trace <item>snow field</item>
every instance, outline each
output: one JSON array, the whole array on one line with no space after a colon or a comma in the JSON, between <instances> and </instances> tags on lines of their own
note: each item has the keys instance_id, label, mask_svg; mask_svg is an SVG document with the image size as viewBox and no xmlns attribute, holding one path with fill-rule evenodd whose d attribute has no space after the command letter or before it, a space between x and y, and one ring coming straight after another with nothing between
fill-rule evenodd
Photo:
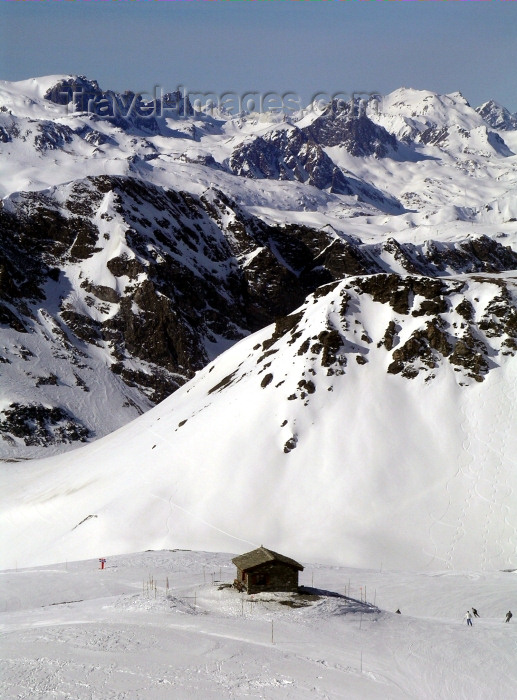
<instances>
[{"instance_id":1,"label":"snow field","mask_svg":"<svg viewBox=\"0 0 517 700\"><path fill-rule=\"evenodd\" d=\"M503 624L504 615L514 597L515 572L421 574L381 570L363 570L307 564L299 582L318 597L305 607L289 607L297 597L291 594L241 594L227 586L235 576L230 554L183 551L164 551L109 557L104 571L100 571L97 559L0 572L2 668L5 698L68 698L78 700L97 698L149 699L160 698L353 698L358 700L452 698L475 700L511 700L517 679L511 654L516 640L515 626ZM463 621L465 609L476 606L481 616L470 630Z\"/></svg>"},{"instance_id":2,"label":"snow field","mask_svg":"<svg viewBox=\"0 0 517 700\"><path fill-rule=\"evenodd\" d=\"M328 297L308 299L295 343L289 332L270 348L280 350L263 358L262 344L272 336L272 326L240 342L161 404L109 436L63 456L6 466L0 475L3 508L0 516L6 544L0 560L3 567L39 565L74 557L93 558L101 547L107 555L150 549L179 548L225 550L256 547L266 539L278 551L291 551L294 557L371 568L383 561L387 568L442 570L490 570L513 567L517 534L513 502L517 488L513 455L517 453L514 425L516 371L510 357L488 373L483 382L460 388L452 365L445 363L432 381L405 380L385 372L390 355L376 347L391 314L389 305L352 295L346 329L341 328L348 346L369 359L361 368L350 353L343 375L331 375L309 354L297 352L305 338L315 338L328 321L339 327L340 286ZM314 382L315 391L302 398L298 384L302 378ZM472 289L484 309L486 284ZM399 335L408 337L416 319L408 317ZM373 343L361 340L365 330ZM261 385L268 373L272 381Z\"/></svg>"}]
</instances>

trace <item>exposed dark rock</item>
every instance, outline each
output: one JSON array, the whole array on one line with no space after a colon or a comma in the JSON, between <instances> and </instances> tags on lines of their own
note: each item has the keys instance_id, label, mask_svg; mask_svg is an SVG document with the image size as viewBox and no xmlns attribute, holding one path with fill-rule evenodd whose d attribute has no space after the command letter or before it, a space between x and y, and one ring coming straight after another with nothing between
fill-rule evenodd
<instances>
[{"instance_id":1,"label":"exposed dark rock","mask_svg":"<svg viewBox=\"0 0 517 700\"><path fill-rule=\"evenodd\" d=\"M96 208L102 200L104 194L100 188L94 185L97 184L93 178L86 180L79 180L72 185L67 201L65 203L65 208L73 214L77 216L91 217L95 215Z\"/></svg>"},{"instance_id":2,"label":"exposed dark rock","mask_svg":"<svg viewBox=\"0 0 517 700\"><path fill-rule=\"evenodd\" d=\"M485 121L488 125L495 129L507 131L517 130L517 114L510 113L508 109L492 100L491 100L476 108L476 111Z\"/></svg>"},{"instance_id":3,"label":"exposed dark rock","mask_svg":"<svg viewBox=\"0 0 517 700\"><path fill-rule=\"evenodd\" d=\"M297 447L298 438L295 434L295 436L293 436L287 440L284 446L284 451L286 454L290 452Z\"/></svg>"},{"instance_id":4,"label":"exposed dark rock","mask_svg":"<svg viewBox=\"0 0 517 700\"><path fill-rule=\"evenodd\" d=\"M88 79L84 76L71 76L58 82L45 93L44 98L56 104L65 105L72 103L75 111L88 111L88 101L102 93L97 81Z\"/></svg>"},{"instance_id":5,"label":"exposed dark rock","mask_svg":"<svg viewBox=\"0 0 517 700\"><path fill-rule=\"evenodd\" d=\"M235 378L237 372L235 371L223 378L220 382L210 389L208 393L210 394L223 389L231 384Z\"/></svg>"},{"instance_id":6,"label":"exposed dark rock","mask_svg":"<svg viewBox=\"0 0 517 700\"><path fill-rule=\"evenodd\" d=\"M378 348L383 345L388 351L392 350L395 344L397 338L397 334L401 327L394 322L396 321L391 320L389 322L383 338L378 344Z\"/></svg>"},{"instance_id":7,"label":"exposed dark rock","mask_svg":"<svg viewBox=\"0 0 517 700\"><path fill-rule=\"evenodd\" d=\"M476 341L470 329L457 342L455 346L454 351L449 358L450 363L456 365L460 366L467 370L467 375L479 382L483 381L484 375L488 370L488 363L485 356L486 348L480 341Z\"/></svg>"},{"instance_id":8,"label":"exposed dark rock","mask_svg":"<svg viewBox=\"0 0 517 700\"><path fill-rule=\"evenodd\" d=\"M435 315L446 312L448 308L448 304L446 299L442 297L437 297L439 298L429 300L429 299L422 301L418 309L413 310L412 314L413 316L428 315Z\"/></svg>"},{"instance_id":9,"label":"exposed dark rock","mask_svg":"<svg viewBox=\"0 0 517 700\"><path fill-rule=\"evenodd\" d=\"M506 269L515 269L517 266L517 252L513 251L510 246L503 246L497 241L484 235L476 238L471 238L460 246L463 251L468 254L471 259L482 262L482 271L487 272L496 272L500 271L502 266ZM479 271L470 269L467 271Z\"/></svg>"},{"instance_id":10,"label":"exposed dark rock","mask_svg":"<svg viewBox=\"0 0 517 700\"><path fill-rule=\"evenodd\" d=\"M426 145L443 146L445 145L449 136L449 131L447 127L442 127L432 126L427 129L420 134L420 141Z\"/></svg>"},{"instance_id":11,"label":"exposed dark rock","mask_svg":"<svg viewBox=\"0 0 517 700\"><path fill-rule=\"evenodd\" d=\"M48 150L55 150L63 148L67 144L71 143L73 139L73 131L68 126L48 121L37 123L37 128L39 132L35 137L34 141L36 150L42 152Z\"/></svg>"},{"instance_id":12,"label":"exposed dark rock","mask_svg":"<svg viewBox=\"0 0 517 700\"><path fill-rule=\"evenodd\" d=\"M371 295L374 300L381 303L389 303L395 312L404 315L408 314L410 305L410 294L411 290L410 285L405 281L409 278L402 278L394 274L387 275L374 275L359 280L355 283L359 289Z\"/></svg>"},{"instance_id":13,"label":"exposed dark rock","mask_svg":"<svg viewBox=\"0 0 517 700\"><path fill-rule=\"evenodd\" d=\"M409 246L405 247L398 243L394 238L390 237L381 245L381 250L388 253L393 256L394 260L400 264L403 269L412 274L426 274L425 264L423 264L413 255Z\"/></svg>"},{"instance_id":14,"label":"exposed dark rock","mask_svg":"<svg viewBox=\"0 0 517 700\"><path fill-rule=\"evenodd\" d=\"M451 346L435 319L435 322L428 322L425 329L415 331L406 342L393 352L393 361L388 368L388 373L396 374L400 373L404 376L410 378L417 376L419 369L415 364L422 364L430 368L436 367L439 360L438 355L431 350L436 350L443 356L449 355L451 351Z\"/></svg>"},{"instance_id":15,"label":"exposed dark rock","mask_svg":"<svg viewBox=\"0 0 517 700\"><path fill-rule=\"evenodd\" d=\"M116 363L110 367L114 373L119 375L128 386L137 388L149 399L155 404L161 402L185 383L186 378L178 374L172 374L168 372L160 367L153 367L153 372L151 373L126 367L121 363Z\"/></svg>"},{"instance_id":16,"label":"exposed dark rock","mask_svg":"<svg viewBox=\"0 0 517 700\"><path fill-rule=\"evenodd\" d=\"M302 398L306 397L305 396L305 391L307 394L311 394L315 393L316 389L314 382L311 380L305 380L303 379L298 382L298 389L302 391Z\"/></svg>"},{"instance_id":17,"label":"exposed dark rock","mask_svg":"<svg viewBox=\"0 0 517 700\"><path fill-rule=\"evenodd\" d=\"M268 350L272 345L289 332L293 332L299 322L303 317L303 312L298 312L300 313L290 315L286 317L281 318L276 321L274 333L271 337L262 343L263 350Z\"/></svg>"},{"instance_id":18,"label":"exposed dark rock","mask_svg":"<svg viewBox=\"0 0 517 700\"><path fill-rule=\"evenodd\" d=\"M110 287L103 285L95 285L91 283L87 280L83 281L80 286L88 292L94 295L99 300L111 303L118 303L120 300L120 296L118 292Z\"/></svg>"},{"instance_id":19,"label":"exposed dark rock","mask_svg":"<svg viewBox=\"0 0 517 700\"><path fill-rule=\"evenodd\" d=\"M466 299L464 299L456 306L455 311L463 317L467 321L473 320L474 314L474 309L470 301Z\"/></svg>"},{"instance_id":20,"label":"exposed dark rock","mask_svg":"<svg viewBox=\"0 0 517 700\"><path fill-rule=\"evenodd\" d=\"M261 382L261 387L264 388L268 386L271 382L273 379L273 374L269 373L268 372L263 378Z\"/></svg>"},{"instance_id":21,"label":"exposed dark rock","mask_svg":"<svg viewBox=\"0 0 517 700\"><path fill-rule=\"evenodd\" d=\"M500 294L493 298L487 306L484 314L479 323L479 327L484 331L487 337L500 337L507 335L513 338L517 338L517 309L514 301L507 288L503 286Z\"/></svg>"},{"instance_id":22,"label":"exposed dark rock","mask_svg":"<svg viewBox=\"0 0 517 700\"><path fill-rule=\"evenodd\" d=\"M113 125L124 130L135 128L150 132L158 132L158 127L155 116L157 105L145 102L140 95L130 91L123 93L102 90L96 80L90 80L83 76L71 76L58 82L45 93L44 98L56 104L68 105L71 112L87 112L95 118L107 120Z\"/></svg>"},{"instance_id":23,"label":"exposed dark rock","mask_svg":"<svg viewBox=\"0 0 517 700\"><path fill-rule=\"evenodd\" d=\"M157 111L166 114L170 114L181 117L194 115L194 110L187 94L183 94L179 91L175 91L173 92L164 94L163 97L157 100Z\"/></svg>"},{"instance_id":24,"label":"exposed dark rock","mask_svg":"<svg viewBox=\"0 0 517 700\"><path fill-rule=\"evenodd\" d=\"M359 105L348 102L342 102L334 100L328 106L321 116L315 119L313 123L301 130L306 134L316 143L322 146L343 146L352 156L369 156L373 155L379 158L387 156L390 152L397 149L397 143L395 137L387 132L384 128L372 122Z\"/></svg>"},{"instance_id":25,"label":"exposed dark rock","mask_svg":"<svg viewBox=\"0 0 517 700\"><path fill-rule=\"evenodd\" d=\"M26 327L23 322L18 315L11 310L6 304L0 303L0 324L10 327L19 332L24 333L28 332ZM0 272L0 288L1 286L2 278L1 269Z\"/></svg>"},{"instance_id":26,"label":"exposed dark rock","mask_svg":"<svg viewBox=\"0 0 517 700\"><path fill-rule=\"evenodd\" d=\"M86 342L86 343L97 344L101 337L101 324L90 317L70 309L65 309L60 312L61 317L67 326L78 338Z\"/></svg>"},{"instance_id":27,"label":"exposed dark rock","mask_svg":"<svg viewBox=\"0 0 517 700\"><path fill-rule=\"evenodd\" d=\"M116 141L111 137L96 130L86 125L81 126L83 127L78 128L75 132L78 136L91 145L99 147L108 144L115 145Z\"/></svg>"},{"instance_id":28,"label":"exposed dark rock","mask_svg":"<svg viewBox=\"0 0 517 700\"><path fill-rule=\"evenodd\" d=\"M93 436L89 430L63 408L59 407L48 407L38 404L22 405L18 403L13 403L7 408L0 412L3 417L0 421L0 436L6 439L19 438L28 446L57 444L61 443L84 442Z\"/></svg>"},{"instance_id":29,"label":"exposed dark rock","mask_svg":"<svg viewBox=\"0 0 517 700\"><path fill-rule=\"evenodd\" d=\"M126 253L120 256L107 261L107 267L112 274L116 277L126 276L131 280L136 279L139 275L145 271L144 267L137 259L128 257Z\"/></svg>"},{"instance_id":30,"label":"exposed dark rock","mask_svg":"<svg viewBox=\"0 0 517 700\"><path fill-rule=\"evenodd\" d=\"M322 331L318 336L319 345L321 345L321 363L323 367L329 367L335 364L342 365L346 365L346 358L337 356L342 347L343 343L342 337L338 331L334 329Z\"/></svg>"},{"instance_id":31,"label":"exposed dark rock","mask_svg":"<svg viewBox=\"0 0 517 700\"><path fill-rule=\"evenodd\" d=\"M472 238L460 244L438 244L431 241L427 243L423 259L427 265L427 274L432 275L440 274L448 268L456 272L472 273L479 272L498 272L517 268L517 254L508 246L504 246L498 241L493 240L487 236L481 236L477 238Z\"/></svg>"},{"instance_id":32,"label":"exposed dark rock","mask_svg":"<svg viewBox=\"0 0 517 700\"><path fill-rule=\"evenodd\" d=\"M288 130L279 130L253 140L240 146L232 153L228 164L231 171L237 175L255 179L296 180L312 185L320 189L328 189L332 192L351 195L355 193L344 175L317 143L316 143L302 130L292 127Z\"/></svg>"},{"instance_id":33,"label":"exposed dark rock","mask_svg":"<svg viewBox=\"0 0 517 700\"><path fill-rule=\"evenodd\" d=\"M38 387L48 385L58 385L58 379L56 375L52 373L50 374L51 375L38 377L36 381L36 386Z\"/></svg>"}]
</instances>

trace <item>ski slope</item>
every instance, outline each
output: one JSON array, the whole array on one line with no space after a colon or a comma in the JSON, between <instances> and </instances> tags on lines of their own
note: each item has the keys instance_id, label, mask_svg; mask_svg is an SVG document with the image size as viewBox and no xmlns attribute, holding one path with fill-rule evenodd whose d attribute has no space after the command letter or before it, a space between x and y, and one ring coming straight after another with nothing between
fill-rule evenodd
<instances>
[{"instance_id":1,"label":"ski slope","mask_svg":"<svg viewBox=\"0 0 517 700\"><path fill-rule=\"evenodd\" d=\"M93 698L183 699L256 698L390 700L452 698L456 700L512 700L517 682L514 654L517 632L515 624L504 624L505 613L515 601L515 572L433 574L354 569L306 563L299 581L310 595L300 599L293 594L242 594L226 586L235 576L230 554L183 551L157 551L108 558L105 571L100 571L97 559L57 563L47 567L0 571L1 634L3 698L41 700L52 697L86 700ZM462 616L474 605L482 616L468 629Z\"/></svg>"},{"instance_id":2,"label":"ski slope","mask_svg":"<svg viewBox=\"0 0 517 700\"><path fill-rule=\"evenodd\" d=\"M166 400L118 431L73 452L40 460L4 462L0 475L0 521L4 538L0 564L4 568L39 565L75 558L94 558L100 550L109 555L149 549L182 548L226 551L267 541L276 551L289 550L294 557L357 567L385 567L419 570L491 570L514 567L517 536L515 504L517 437L514 428L517 367L512 356L501 357L480 383L457 373L455 366L444 361L429 382L420 375L410 380L385 372L390 355L376 344L392 312L383 304L377 314L353 312L366 326L348 322L344 342L354 348L343 374L331 374L315 359L298 352L305 338L317 337L323 318L338 312L340 286L331 295L308 300L299 323L301 336L294 345L289 333L278 339L262 360L273 330L272 326L237 343ZM366 329L372 338L367 365L353 360ZM299 380L305 376L313 382L314 392L302 397ZM403 340L420 317L407 316L408 329L399 331ZM360 298L363 307L373 304L364 293Z\"/></svg>"}]
</instances>

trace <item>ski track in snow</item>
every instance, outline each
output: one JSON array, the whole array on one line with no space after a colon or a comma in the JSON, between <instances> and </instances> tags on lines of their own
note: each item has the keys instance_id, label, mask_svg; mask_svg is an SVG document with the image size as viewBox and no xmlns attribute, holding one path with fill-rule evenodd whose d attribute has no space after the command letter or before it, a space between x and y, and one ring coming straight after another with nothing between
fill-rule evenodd
<instances>
[{"instance_id":1,"label":"ski track in snow","mask_svg":"<svg viewBox=\"0 0 517 700\"><path fill-rule=\"evenodd\" d=\"M446 496L445 510L438 516L429 513L431 520L429 534L433 549L429 554L432 561L440 561L446 569L458 568L455 564L455 554L468 529L474 526L479 527L480 539L480 569L498 568L503 550L500 541L500 523L503 522L504 536L517 545L517 527L512 523L510 507L504 501L509 502L513 492L508 480L507 471L502 468L503 462L517 463L509 457L508 440L511 431L515 429L514 417L515 385L511 382L505 382L502 377L497 383L498 389L506 400L496 402L496 413L490 420L487 432L479 418L479 408L476 398L470 394L465 394L461 407L461 426L464 436L462 444L463 448L458 468L446 481L444 489ZM457 510L453 512L451 493L465 492L465 500ZM482 509L482 515L477 517L470 513L475 502L477 509ZM498 425L498 435L494 432ZM448 542L444 550L444 541Z\"/></svg>"},{"instance_id":2,"label":"ski track in snow","mask_svg":"<svg viewBox=\"0 0 517 700\"><path fill-rule=\"evenodd\" d=\"M446 480L444 491L446 498L445 510L438 517L428 514L434 519L429 528L429 535L434 548L431 564L437 559L447 569L453 569L453 555L456 544L464 534L464 520L472 494L468 488L465 502L459 514L451 513L452 501L452 494L458 489L457 482L465 479L465 471L461 460L458 469ZM470 433L466 426L467 419L462 402L461 407L462 415L461 428L464 434L462 458L466 460L468 464L474 460L471 454ZM453 531L450 536L445 538L449 542L444 551L444 536L439 537L439 533L443 527L449 532Z\"/></svg>"},{"instance_id":3,"label":"ski track in snow","mask_svg":"<svg viewBox=\"0 0 517 700\"><path fill-rule=\"evenodd\" d=\"M456 546L464 536L466 532L465 523L473 498L473 486L468 482L476 479L476 474L473 472L472 467L475 461L472 451L472 440L471 442L472 429L467 428L469 419L468 419L464 404L462 401L461 408L463 420L461 425L465 438L462 444L463 448L462 457L459 468L454 477L467 484L463 488L465 495L465 501L461 508L459 516L456 519L456 528L450 542L449 548L446 555L447 568L453 568L453 558ZM473 430L477 429L475 423Z\"/></svg>"},{"instance_id":4,"label":"ski track in snow","mask_svg":"<svg viewBox=\"0 0 517 700\"><path fill-rule=\"evenodd\" d=\"M511 506L507 505L504 507L505 513L504 522L513 533L509 536L509 540L512 550L517 552L517 525L514 518L512 523L510 507ZM510 399L509 404L511 407L511 412L509 416L509 422L510 430L515 431L515 426L517 422L515 414L516 412L515 403L517 400L517 391L516 382L510 384ZM508 490L508 496L515 499L514 491L511 485L506 482L504 483ZM515 467L517 468L517 460L514 460Z\"/></svg>"},{"instance_id":5,"label":"ski track in snow","mask_svg":"<svg viewBox=\"0 0 517 700\"><path fill-rule=\"evenodd\" d=\"M489 557L488 551L490 543L501 543L499 537L494 538L494 531L492 525L498 515L498 511L503 510L505 514L503 521L505 532L509 542L513 544L514 552L517 548L517 527L509 521L510 507L502 502L504 498L509 503L513 493L512 487L508 482L508 472L502 469L503 462L510 462L517 468L517 460L511 458L511 452L508 446L509 437L515 429L515 385L512 381L506 382L499 380L501 393L509 400L502 402L497 402L496 418L487 436L493 438L486 441L480 437L481 433L476 431L476 437L481 446L482 465L486 466L490 456L495 455L495 472L488 470L480 485L476 485L476 492L479 497L487 502L489 506L483 538L483 562L486 568L493 567L498 560L498 551ZM499 430L500 442L497 446L494 425L505 426ZM503 410L503 404L510 407L509 411ZM504 551L499 544L499 552ZM481 490L482 485L485 489Z\"/></svg>"},{"instance_id":6,"label":"ski track in snow","mask_svg":"<svg viewBox=\"0 0 517 700\"><path fill-rule=\"evenodd\" d=\"M164 523L164 534L168 541L174 542L174 529L170 526L174 518L174 509L178 510L188 516L188 518L202 524L208 528L226 536L235 541L249 545L254 548L259 546L258 544L245 539L222 529L202 518L186 508L173 501L174 496L171 495L168 499L153 492L155 485L154 480L144 478L142 482L151 487L150 496L168 504L169 512ZM166 437L162 435L153 429L154 418L148 428L148 433L153 435L157 440L165 442L173 448L173 446Z\"/></svg>"}]
</instances>

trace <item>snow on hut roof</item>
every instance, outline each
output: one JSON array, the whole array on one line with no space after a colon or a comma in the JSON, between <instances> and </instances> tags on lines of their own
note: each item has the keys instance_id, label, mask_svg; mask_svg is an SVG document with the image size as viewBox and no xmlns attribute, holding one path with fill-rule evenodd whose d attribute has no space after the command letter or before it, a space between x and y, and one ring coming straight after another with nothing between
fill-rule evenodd
<instances>
[{"instance_id":1,"label":"snow on hut roof","mask_svg":"<svg viewBox=\"0 0 517 700\"><path fill-rule=\"evenodd\" d=\"M231 560L239 570L243 571L248 570L265 563L272 561L278 561L302 571L304 567L294 560L281 554L277 553L262 546L254 550L236 557Z\"/></svg>"}]
</instances>

